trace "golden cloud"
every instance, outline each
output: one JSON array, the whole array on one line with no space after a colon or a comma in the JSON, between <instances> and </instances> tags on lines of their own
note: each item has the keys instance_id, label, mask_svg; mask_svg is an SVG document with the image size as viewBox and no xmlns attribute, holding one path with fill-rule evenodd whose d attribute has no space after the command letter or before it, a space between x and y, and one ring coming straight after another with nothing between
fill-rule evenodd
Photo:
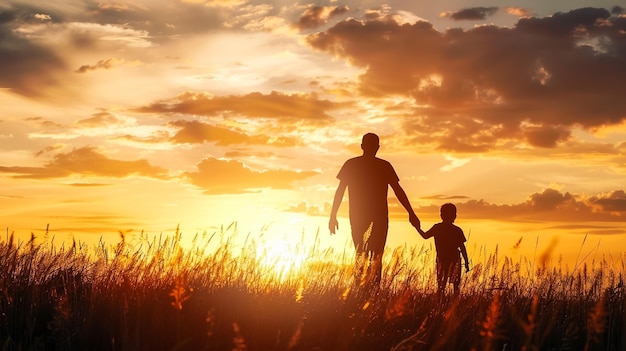
<instances>
[{"instance_id":1,"label":"golden cloud","mask_svg":"<svg viewBox=\"0 0 626 351\"><path fill-rule=\"evenodd\" d=\"M198 121L177 120L169 123L170 126L179 128L175 135L169 139L175 143L183 143L192 144L208 142L214 142L218 145L249 144L264 145L269 145L281 147L291 147L300 143L294 138L290 137L271 137L263 135L249 135L243 132Z\"/></svg>"},{"instance_id":2,"label":"golden cloud","mask_svg":"<svg viewBox=\"0 0 626 351\"><path fill-rule=\"evenodd\" d=\"M14 174L13 178L46 179L67 177L73 175L110 177L117 178L127 177L135 175L161 179L165 179L169 178L168 174L166 170L149 164L147 160L125 161L112 159L107 157L102 154L94 147L82 147L67 153L59 153L48 163L41 167L24 167L14 166L12 167L0 166L0 173L5 173Z\"/></svg>"},{"instance_id":3,"label":"golden cloud","mask_svg":"<svg viewBox=\"0 0 626 351\"><path fill-rule=\"evenodd\" d=\"M256 191L263 188L280 189L287 189L291 188L294 182L319 174L316 172L308 171L272 170L258 171L250 169L241 162L233 160L225 160L213 158L206 158L199 163L195 172L187 172L183 175L188 178L193 184L203 189L206 194L235 194Z\"/></svg>"},{"instance_id":4,"label":"golden cloud","mask_svg":"<svg viewBox=\"0 0 626 351\"><path fill-rule=\"evenodd\" d=\"M269 94L251 93L244 95L215 96L202 92L186 92L169 101L161 101L137 109L138 112L151 113L180 113L193 115L212 116L222 113L230 113L246 117L256 118L287 119L300 120L315 124L331 122L332 118L327 112L338 105L328 100L319 99L316 94L293 94L289 95L274 91Z\"/></svg>"}]
</instances>

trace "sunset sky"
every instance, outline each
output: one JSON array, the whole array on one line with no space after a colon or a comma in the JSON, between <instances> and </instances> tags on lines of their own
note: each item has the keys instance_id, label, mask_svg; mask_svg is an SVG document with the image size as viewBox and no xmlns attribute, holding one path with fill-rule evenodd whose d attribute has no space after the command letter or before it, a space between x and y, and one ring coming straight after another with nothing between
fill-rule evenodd
<instances>
[{"instance_id":1,"label":"sunset sky","mask_svg":"<svg viewBox=\"0 0 626 351\"><path fill-rule=\"evenodd\" d=\"M439 205L453 201L459 208L457 223L464 229L475 260L484 246L514 255L513 246L522 237L522 251L531 256L547 252L554 255L625 262L626 245L626 5L618 0L516 1L352 1L307 2L247 0L5 1L0 2L0 223L7 232L43 234L48 223L54 236L88 238L127 233L172 234L178 224L184 234L211 233L236 221L239 232L290 247L318 232L323 243L343 245L349 237L347 194L341 208L339 234L331 238L327 225L338 170L346 159L360 155L360 137L367 132L379 133L381 146L378 156L392 162L425 230L438 220ZM408 224L407 215L390 190L390 230L388 247L425 243Z\"/></svg>"}]
</instances>

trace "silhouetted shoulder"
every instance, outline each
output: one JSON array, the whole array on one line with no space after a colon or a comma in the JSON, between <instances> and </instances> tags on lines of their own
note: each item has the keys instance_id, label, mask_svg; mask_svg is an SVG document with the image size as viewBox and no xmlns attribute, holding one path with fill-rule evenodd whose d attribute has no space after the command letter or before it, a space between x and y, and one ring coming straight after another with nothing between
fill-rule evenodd
<instances>
[{"instance_id":1,"label":"silhouetted shoulder","mask_svg":"<svg viewBox=\"0 0 626 351\"><path fill-rule=\"evenodd\" d=\"M391 163L385 160L375 157L359 156L346 161L338 173L337 178L341 180L345 180L349 182L352 179L362 179L366 182L371 182L376 183L380 182L388 184L399 181L399 179Z\"/></svg>"}]
</instances>

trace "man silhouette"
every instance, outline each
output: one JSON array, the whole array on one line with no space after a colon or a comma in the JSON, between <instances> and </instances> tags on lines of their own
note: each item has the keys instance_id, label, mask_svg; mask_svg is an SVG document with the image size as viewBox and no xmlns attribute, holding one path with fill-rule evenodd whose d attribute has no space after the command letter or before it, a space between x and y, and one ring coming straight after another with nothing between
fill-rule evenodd
<instances>
[{"instance_id":1,"label":"man silhouette","mask_svg":"<svg viewBox=\"0 0 626 351\"><path fill-rule=\"evenodd\" d=\"M335 193L329 221L329 228L332 236L338 228L337 213L347 187L349 195L349 215L353 241L357 256L355 279L357 284L371 283L376 286L380 283L382 271L382 257L388 233L388 204L387 200L388 186L391 186L397 198L409 214L409 219L412 225L419 228L420 222L412 208L405 192L399 183L399 179L392 165L388 161L375 157L379 147L379 137L371 132L363 135L361 147L363 155L347 160L342 167L337 176L340 182Z\"/></svg>"}]
</instances>

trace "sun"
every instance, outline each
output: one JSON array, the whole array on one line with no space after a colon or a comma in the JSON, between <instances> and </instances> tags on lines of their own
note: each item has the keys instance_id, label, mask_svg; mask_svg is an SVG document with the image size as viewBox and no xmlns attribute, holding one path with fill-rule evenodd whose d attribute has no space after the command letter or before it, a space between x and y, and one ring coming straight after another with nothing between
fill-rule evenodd
<instances>
[{"instance_id":1,"label":"sun","mask_svg":"<svg viewBox=\"0 0 626 351\"><path fill-rule=\"evenodd\" d=\"M285 240L275 239L266 242L258 246L257 251L257 255L261 268L267 271L273 278L277 278L282 281L295 277L299 274L302 267L306 259L306 254L302 248L297 247Z\"/></svg>"}]
</instances>

